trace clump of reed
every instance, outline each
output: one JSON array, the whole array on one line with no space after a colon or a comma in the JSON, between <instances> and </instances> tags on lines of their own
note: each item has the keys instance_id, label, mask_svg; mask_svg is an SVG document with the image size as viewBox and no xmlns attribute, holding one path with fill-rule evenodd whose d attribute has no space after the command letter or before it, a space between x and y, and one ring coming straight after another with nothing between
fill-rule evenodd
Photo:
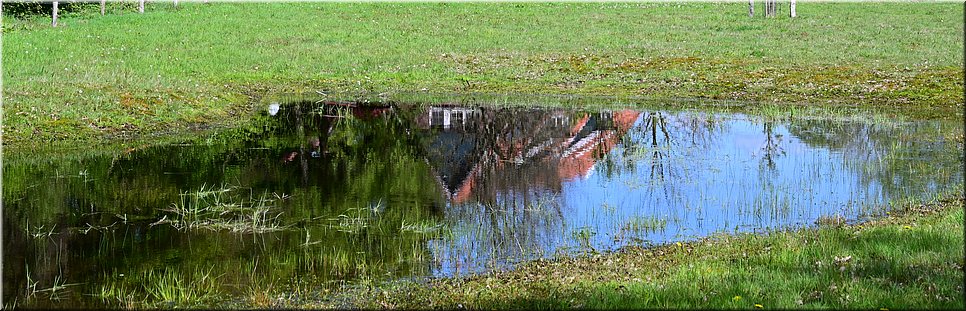
<instances>
[{"instance_id":1,"label":"clump of reed","mask_svg":"<svg viewBox=\"0 0 966 311\"><path fill-rule=\"evenodd\" d=\"M179 271L171 271L167 269L161 272L149 271L145 273L144 279L154 281L144 285L146 290L155 300L167 303L175 303L180 305L191 304L198 302L210 301L220 295L220 287L216 276L211 275L212 268L206 271L200 270L195 270L189 276Z\"/></svg>"},{"instance_id":2,"label":"clump of reed","mask_svg":"<svg viewBox=\"0 0 966 311\"><path fill-rule=\"evenodd\" d=\"M328 227L340 232L351 234L364 233L386 233L380 221L379 213L384 207L382 200L367 207L353 208L347 209L345 213L340 214L333 218L328 219L330 223Z\"/></svg>"},{"instance_id":3,"label":"clump of reed","mask_svg":"<svg viewBox=\"0 0 966 311\"><path fill-rule=\"evenodd\" d=\"M652 216L638 216L636 217L632 217L621 225L620 230L623 233L628 233L643 234L657 232L665 229L667 225L667 219L660 218Z\"/></svg>"},{"instance_id":4,"label":"clump of reed","mask_svg":"<svg viewBox=\"0 0 966 311\"><path fill-rule=\"evenodd\" d=\"M206 229L215 231L226 230L238 233L261 233L283 230L289 227L280 224L279 218L283 213L272 203L289 198L288 196L265 192L257 196L249 191L246 196L242 194L242 188L228 186L212 187L203 184L199 190L181 193L179 201L162 210L170 213L151 225L155 225L167 223L180 230Z\"/></svg>"},{"instance_id":5,"label":"clump of reed","mask_svg":"<svg viewBox=\"0 0 966 311\"><path fill-rule=\"evenodd\" d=\"M139 274L126 277L122 274L117 277L109 277L108 281L103 283L99 291L92 294L106 302L113 302L124 308L155 308L161 306L171 307L176 306L198 306L215 301L224 295L218 277L212 275L213 267L206 269L195 269L189 272L170 269L144 271Z\"/></svg>"}]
</instances>

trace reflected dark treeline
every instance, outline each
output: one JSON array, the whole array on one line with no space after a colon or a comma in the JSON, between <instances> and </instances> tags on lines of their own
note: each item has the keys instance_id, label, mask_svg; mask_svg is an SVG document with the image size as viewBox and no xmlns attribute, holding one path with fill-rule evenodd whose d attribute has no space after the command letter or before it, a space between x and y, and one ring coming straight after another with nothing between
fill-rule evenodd
<instances>
[{"instance_id":1,"label":"reflected dark treeline","mask_svg":"<svg viewBox=\"0 0 966 311\"><path fill-rule=\"evenodd\" d=\"M659 244L740 226L799 226L854 202L873 204L904 196L922 196L944 190L961 178L962 152L936 134L959 127L918 121L898 126L829 120L770 121L738 115L719 116L698 112L616 110L591 112L552 108L494 108L451 105L422 106L299 102L270 108L265 122L241 135L206 145L175 145L144 147L110 157L100 156L4 161L4 299L26 307L87 307L118 306L118 297L103 297L102 289L111 288L145 297L162 276L190 279L197 270L212 269L227 293L238 295L266 281L290 287L304 281L323 288L361 280L451 275L479 271L580 246L603 250L630 244L624 235ZM260 233L236 233L226 230L192 229L181 232L165 221L180 217L171 211L187 194L207 192L225 194L213 196L233 204L266 198L270 230ZM747 206L781 206L782 210L745 217ZM70 284L52 300L44 289ZM665 224L660 227L639 229L644 222ZM804 185L811 190L788 195Z\"/></svg>"},{"instance_id":2,"label":"reflected dark treeline","mask_svg":"<svg viewBox=\"0 0 966 311\"><path fill-rule=\"evenodd\" d=\"M452 195L454 189L440 185L441 179L465 185L463 193L473 193L474 200L496 203L498 193L525 192L532 184L558 190L562 180L586 173L593 156L607 152L616 137L610 119L584 114L572 121L563 111L534 113L549 117L546 129L531 129L528 116L511 110L477 109L460 130L447 130L428 120L431 113L445 108L419 110L337 104L295 103L277 111L275 123L251 139L207 146L156 146L108 158L92 158L74 162L4 163L5 250L23 250L6 253L4 296L38 307L64 306L35 292L67 283L85 284L62 292L57 298L90 307L101 303L91 295L103 284L117 281L118 275L125 274L134 288L138 272L161 271L168 267L200 267L217 262L219 267L263 265L259 272L272 279L287 275L294 277L314 271L328 271L323 279L351 279L359 276L358 265L396 275L429 275L432 263L413 259L431 257L425 241L428 237L400 232L405 225L437 223L449 200L463 200ZM272 193L291 197L279 203L283 222L291 229L254 238L206 231L181 232L154 222L172 215L163 211L179 200L182 194L200 189L215 189L224 186L238 187L254 194ZM452 135L480 135L463 159L441 153ZM362 230L345 233L339 216L358 217L362 210L372 210ZM245 271L232 270L222 273L235 284L246 284ZM476 168L476 174L445 166L462 161ZM531 174L540 180L531 184L526 181ZM480 116L495 118L491 125ZM625 116L625 128L634 120ZM528 168L521 172L508 167ZM464 174L457 178L444 174Z\"/></svg>"}]
</instances>

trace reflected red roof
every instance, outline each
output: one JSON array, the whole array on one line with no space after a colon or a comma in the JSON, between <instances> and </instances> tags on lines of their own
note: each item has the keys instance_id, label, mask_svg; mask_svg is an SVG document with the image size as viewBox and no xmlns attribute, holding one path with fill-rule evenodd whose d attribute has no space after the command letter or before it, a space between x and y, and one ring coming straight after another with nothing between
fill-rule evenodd
<instances>
[{"instance_id":1,"label":"reflected red roof","mask_svg":"<svg viewBox=\"0 0 966 311\"><path fill-rule=\"evenodd\" d=\"M634 124L641 113L630 109L611 113L611 119L615 128L604 130L594 130L574 143L577 136L586 125L590 119L589 115L580 118L569 131L568 138L543 143L533 147L525 153L530 137L515 138L511 141L500 141L496 147L501 150L493 150L486 152L487 156L481 158L495 158L493 162L497 169L503 168L503 162L523 159L545 150L550 152L553 158L559 159L557 165L556 174L560 181L586 177L596 163L599 158L607 153L618 143L620 139ZM448 199L455 203L464 203L470 199L480 177L483 163L479 162L473 164L472 170L453 192L449 191L438 175L437 180L445 191ZM512 159L503 159L510 156Z\"/></svg>"}]
</instances>

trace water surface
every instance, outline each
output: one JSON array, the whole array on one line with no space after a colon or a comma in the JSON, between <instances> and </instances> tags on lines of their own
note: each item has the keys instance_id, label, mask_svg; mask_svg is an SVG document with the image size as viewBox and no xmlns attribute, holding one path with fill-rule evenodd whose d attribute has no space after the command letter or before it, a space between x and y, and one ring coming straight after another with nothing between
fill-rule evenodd
<instances>
[{"instance_id":1,"label":"water surface","mask_svg":"<svg viewBox=\"0 0 966 311\"><path fill-rule=\"evenodd\" d=\"M269 287L308 297L342 285L402 279L454 276L512 267L513 263L529 259L608 251L629 245L652 245L694 239L721 232L758 232L770 229L811 226L821 217L843 217L851 222L885 213L891 201L928 198L962 183L962 151L945 138L963 129L959 123L841 116L783 119L723 113L624 109L579 111L556 108L493 108L451 105L417 106L301 102L271 107L263 125L205 143L136 147L116 156L72 156L63 160L23 157L3 163L4 234L3 295L8 305L39 307L124 306L124 301L181 301L186 294L171 289L176 283L206 298L249 300L252 292Z\"/></svg>"}]
</instances>

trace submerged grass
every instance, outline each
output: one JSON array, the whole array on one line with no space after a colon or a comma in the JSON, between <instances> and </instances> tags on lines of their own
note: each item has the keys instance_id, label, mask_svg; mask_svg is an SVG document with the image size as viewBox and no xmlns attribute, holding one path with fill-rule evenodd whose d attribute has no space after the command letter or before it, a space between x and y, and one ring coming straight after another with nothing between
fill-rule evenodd
<instances>
[{"instance_id":1,"label":"submerged grass","mask_svg":"<svg viewBox=\"0 0 966 311\"><path fill-rule=\"evenodd\" d=\"M119 277L105 276L107 280L101 285L100 290L93 293L94 296L111 305L115 305L129 309L138 308L152 308L177 306L182 307L197 307L207 305L223 298L225 294L222 289L222 285L217 275L212 275L213 267L207 269L199 268L187 273L176 269L149 270L136 275L125 277L122 273Z\"/></svg>"},{"instance_id":2,"label":"submerged grass","mask_svg":"<svg viewBox=\"0 0 966 311\"><path fill-rule=\"evenodd\" d=\"M257 197L249 192L247 198L239 195L239 188L227 186L218 187L203 185L198 190L182 193L180 201L163 210L171 215L171 219L166 215L151 225L168 224L180 230L193 230L197 229L220 230L227 230L239 233L261 233L283 230L288 227L281 225L278 219L282 213L272 203L278 200L287 199L286 195L264 193Z\"/></svg>"},{"instance_id":3,"label":"submerged grass","mask_svg":"<svg viewBox=\"0 0 966 311\"><path fill-rule=\"evenodd\" d=\"M159 272L150 271L143 277L148 280L156 280L156 282L144 283L149 285L146 289L149 294L157 301L185 305L198 303L212 300L219 295L220 286L216 276L211 276L211 269L204 271L197 271L192 275L183 275L178 272L173 272L166 270Z\"/></svg>"},{"instance_id":4,"label":"submerged grass","mask_svg":"<svg viewBox=\"0 0 966 311\"><path fill-rule=\"evenodd\" d=\"M33 25L50 23L44 19L20 20L5 16L6 22L17 27L3 27L4 145L123 136L192 128L199 124L238 123L250 118L251 102L269 93L322 91L328 94L393 97L403 92L446 94L557 94L626 97L727 99L806 104L864 104L876 107L917 107L937 111L936 116L957 114L963 101L961 6L942 3L811 3L799 5L799 18L747 18L744 3L352 3L184 3L176 8L167 3L149 3L145 14L118 11L103 17L95 13L64 16L57 28Z\"/></svg>"},{"instance_id":5,"label":"submerged grass","mask_svg":"<svg viewBox=\"0 0 966 311\"><path fill-rule=\"evenodd\" d=\"M635 216L623 223L620 227L620 232L623 233L635 235L641 235L652 232L658 232L664 230L667 225L667 219L660 218L652 216L645 217L643 216Z\"/></svg>"},{"instance_id":6,"label":"submerged grass","mask_svg":"<svg viewBox=\"0 0 966 311\"><path fill-rule=\"evenodd\" d=\"M859 224L823 224L816 228L776 231L763 235L749 234L721 235L692 242L649 248L629 247L615 253L530 262L510 271L499 271L463 278L445 278L422 283L396 284L358 293L357 307L422 308L538 308L636 309L641 308L799 308L803 309L826 308L900 309L909 308L963 308L963 197L961 189L957 194L925 202L907 202L887 217Z\"/></svg>"}]
</instances>

